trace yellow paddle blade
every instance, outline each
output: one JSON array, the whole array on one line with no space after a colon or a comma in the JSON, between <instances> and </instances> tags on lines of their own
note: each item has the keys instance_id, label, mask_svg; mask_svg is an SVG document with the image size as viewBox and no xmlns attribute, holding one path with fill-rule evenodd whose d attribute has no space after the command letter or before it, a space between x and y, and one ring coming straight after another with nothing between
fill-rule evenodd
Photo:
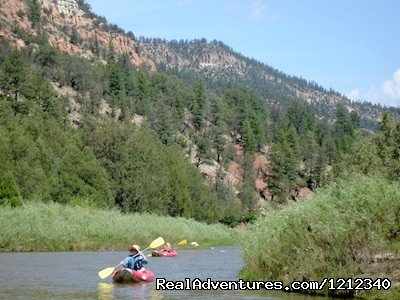
<instances>
[{"instance_id":1,"label":"yellow paddle blade","mask_svg":"<svg viewBox=\"0 0 400 300\"><path fill-rule=\"evenodd\" d=\"M186 239L181 241L177 244L180 246L187 244L187 240Z\"/></svg>"},{"instance_id":2,"label":"yellow paddle blade","mask_svg":"<svg viewBox=\"0 0 400 300\"><path fill-rule=\"evenodd\" d=\"M165 243L164 239L161 237L159 237L150 244L149 248L153 249L157 248L161 246Z\"/></svg>"},{"instance_id":3,"label":"yellow paddle blade","mask_svg":"<svg viewBox=\"0 0 400 300\"><path fill-rule=\"evenodd\" d=\"M99 277L102 279L103 279L109 276L114 272L115 268L116 267L110 267L106 268L98 272Z\"/></svg>"}]
</instances>

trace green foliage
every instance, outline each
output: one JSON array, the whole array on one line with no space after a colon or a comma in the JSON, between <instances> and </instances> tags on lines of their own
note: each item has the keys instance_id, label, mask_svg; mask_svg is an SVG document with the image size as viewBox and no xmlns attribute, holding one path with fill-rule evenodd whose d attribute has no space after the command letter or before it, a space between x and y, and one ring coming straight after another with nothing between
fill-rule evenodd
<instances>
[{"instance_id":1,"label":"green foliage","mask_svg":"<svg viewBox=\"0 0 400 300\"><path fill-rule=\"evenodd\" d=\"M132 128L112 121L105 121L99 122L95 119L87 119L84 129L85 144L94 150L95 155L110 176L111 184L116 204L128 212L151 212L161 214L169 214L175 216L193 217L199 220L210 222L218 221L221 217L218 212L218 204L215 193L205 185L203 179L196 169L183 159L183 154L174 146L166 148L158 138L157 133L144 124L140 130L136 131Z\"/></svg>"},{"instance_id":2,"label":"green foliage","mask_svg":"<svg viewBox=\"0 0 400 300\"><path fill-rule=\"evenodd\" d=\"M258 212L258 200L256 196L255 180L254 176L252 172L252 168L251 157L245 157L244 162L245 173L244 176L243 181L241 185L241 191L239 195L244 209L244 216L247 222L255 219Z\"/></svg>"},{"instance_id":3,"label":"green foliage","mask_svg":"<svg viewBox=\"0 0 400 300\"><path fill-rule=\"evenodd\" d=\"M19 189L13 177L13 175L8 172L0 177L0 207L3 206L9 205L12 207L22 206L22 201Z\"/></svg>"},{"instance_id":4,"label":"green foliage","mask_svg":"<svg viewBox=\"0 0 400 300\"><path fill-rule=\"evenodd\" d=\"M380 263L371 263L371 257L376 254L391 252L398 258L399 250L400 187L398 182L391 182L378 177L353 176L347 177L328 187L321 189L309 199L302 201L282 210L271 212L249 227L248 235L242 241L246 266L240 275L246 280L282 280L287 284L295 280L321 280L325 278L356 278L369 273L368 277L385 277L397 281L394 270L382 268ZM335 291L324 289L323 293L334 295ZM354 290L350 290L345 293L349 296L354 296Z\"/></svg>"},{"instance_id":5,"label":"green foliage","mask_svg":"<svg viewBox=\"0 0 400 300\"><path fill-rule=\"evenodd\" d=\"M109 79L109 93L114 96L118 95L123 92L124 88L124 84L123 75L122 71L119 65L118 65L113 61L109 61L108 65Z\"/></svg>"},{"instance_id":6,"label":"green foliage","mask_svg":"<svg viewBox=\"0 0 400 300\"><path fill-rule=\"evenodd\" d=\"M67 203L71 201L75 198L83 198L93 205L100 207L111 207L113 204L109 182L106 174L89 148L86 148L82 150L77 147L77 145L70 145L65 149L65 153L60 162L60 189L57 196L60 203Z\"/></svg>"},{"instance_id":7,"label":"green foliage","mask_svg":"<svg viewBox=\"0 0 400 300\"><path fill-rule=\"evenodd\" d=\"M379 124L379 134L376 138L378 154L381 160L383 165L386 169L386 172L389 177L396 180L400 179L400 171L399 167L400 163L399 155L400 151L399 135L400 121L395 122L395 120L385 111Z\"/></svg>"},{"instance_id":8,"label":"green foliage","mask_svg":"<svg viewBox=\"0 0 400 300\"><path fill-rule=\"evenodd\" d=\"M287 196L292 195L292 193L300 183L299 180L299 162L294 152L289 143L287 134L282 129L279 134L279 140L273 146L270 154L270 158L272 165L272 171L273 175L269 182L269 188L273 197L277 197L280 202L283 202Z\"/></svg>"},{"instance_id":9,"label":"green foliage","mask_svg":"<svg viewBox=\"0 0 400 300\"><path fill-rule=\"evenodd\" d=\"M144 247L159 236L172 243L185 239L198 242L201 247L208 247L218 245L233 245L236 241L237 235L234 230L220 224L208 225L184 218L175 218L150 214L123 214L116 210L102 210L83 205L70 206L51 203L47 204L34 202L26 202L23 207L14 208L0 207L0 224L2 231L0 238L0 251L76 251L127 250L132 243L138 244ZM133 235L131 228L136 229Z\"/></svg>"},{"instance_id":10,"label":"green foliage","mask_svg":"<svg viewBox=\"0 0 400 300\"><path fill-rule=\"evenodd\" d=\"M0 78L0 84L3 90L11 96L17 101L21 92L22 93L24 88L27 84L27 68L26 63L23 58L21 52L17 51L13 51L3 64L2 72Z\"/></svg>"},{"instance_id":11,"label":"green foliage","mask_svg":"<svg viewBox=\"0 0 400 300\"><path fill-rule=\"evenodd\" d=\"M41 8L39 3L38 0L27 0L28 10L28 17L32 24L32 28L34 28L38 29L39 25L40 27L41 17Z\"/></svg>"},{"instance_id":12,"label":"green foliage","mask_svg":"<svg viewBox=\"0 0 400 300\"><path fill-rule=\"evenodd\" d=\"M254 154L257 149L257 140L250 123L248 120L245 120L244 124L243 122L243 127L241 131L243 134L242 138L242 142L243 146L249 154Z\"/></svg>"},{"instance_id":13,"label":"green foliage","mask_svg":"<svg viewBox=\"0 0 400 300\"><path fill-rule=\"evenodd\" d=\"M2 166L8 167L20 191L21 195L24 199L32 199L51 200L61 202L68 202L74 197L82 197L91 198L94 205L99 206L108 206L112 205L108 183L106 175L89 149L80 150L77 146L81 142L72 137L72 130L64 130L64 124L47 110L45 103L31 103L30 108L32 115L18 114L8 99L0 99L0 104L4 108L0 128L0 133L7 149L2 157Z\"/></svg>"},{"instance_id":14,"label":"green foliage","mask_svg":"<svg viewBox=\"0 0 400 300\"><path fill-rule=\"evenodd\" d=\"M379 159L374 161L374 154L367 153L362 141L365 136L357 136L358 117L339 106L334 127L316 118L312 109L303 102L295 101L285 112L272 108L267 111L264 101L259 94L243 86L235 85L225 90L223 98L210 93L204 81L198 80L191 86L186 86L173 75L156 72L149 74L133 68L129 54L117 56L111 42L107 65L77 56L70 56L47 45L42 45L37 49L28 47L18 52L3 44L0 49L0 83L5 94L1 99L0 135L5 142L2 152L6 154L0 160L5 170L10 170L24 200L31 198L79 205L106 206L115 205L126 212L151 212L196 218L208 222L221 221L234 224L245 219L252 219L257 210L253 171L246 172L244 183L238 187L240 202L232 192L232 188L221 183L206 184L197 169L188 163L182 150L194 142L197 150L197 164L220 162L225 169L234 160L240 160L235 154L234 145L242 144L247 154L252 155L263 148L267 139L273 144L269 152L272 168L272 175L267 187L276 201L285 202L289 197L295 199L299 189L307 184L312 189L325 184L346 169L369 173L377 170L394 179L399 171L398 130L394 121L383 119L382 132L375 140L366 135L375 146ZM72 95L61 96L54 90L52 81L64 92L64 87L73 88ZM77 109L81 115L74 122L76 129L70 128L67 111L74 114ZM108 116L100 116L100 105L104 99L112 107L110 112L103 104L102 109ZM365 151L356 153L357 146ZM141 118L141 124L131 124Z\"/></svg>"},{"instance_id":15,"label":"green foliage","mask_svg":"<svg viewBox=\"0 0 400 300\"><path fill-rule=\"evenodd\" d=\"M17 12L17 14L19 18L23 18L25 16L25 12L21 9L20 8Z\"/></svg>"},{"instance_id":16,"label":"green foliage","mask_svg":"<svg viewBox=\"0 0 400 300\"><path fill-rule=\"evenodd\" d=\"M203 136L198 136L200 137L196 137L196 143L198 147L198 154L197 152L198 159L197 166L199 166L199 165L212 157L210 146L210 140Z\"/></svg>"},{"instance_id":17,"label":"green foliage","mask_svg":"<svg viewBox=\"0 0 400 300\"><path fill-rule=\"evenodd\" d=\"M74 26L71 30L70 41L70 43L75 44L73 45L79 46L80 42L81 44L81 39L78 33L76 28Z\"/></svg>"},{"instance_id":18,"label":"green foliage","mask_svg":"<svg viewBox=\"0 0 400 300\"><path fill-rule=\"evenodd\" d=\"M347 109L342 105L338 105L336 109L336 118L334 130L335 140L338 150L348 154L349 148L354 135L354 127L349 113Z\"/></svg>"},{"instance_id":19,"label":"green foliage","mask_svg":"<svg viewBox=\"0 0 400 300\"><path fill-rule=\"evenodd\" d=\"M199 80L194 84L193 90L192 101L192 109L193 119L192 121L194 126L196 130L198 130L202 129L205 118L206 99L205 86L203 81Z\"/></svg>"},{"instance_id":20,"label":"green foliage","mask_svg":"<svg viewBox=\"0 0 400 300\"><path fill-rule=\"evenodd\" d=\"M314 189L317 185L317 177L323 174L317 174L317 168L319 168L321 173L323 169L323 165L321 165L323 161L321 154L319 151L319 146L316 141L315 136L313 132L309 131L306 135L305 141L305 145L303 149L303 158L305 166L306 177L307 177L306 181L308 187Z\"/></svg>"},{"instance_id":21,"label":"green foliage","mask_svg":"<svg viewBox=\"0 0 400 300\"><path fill-rule=\"evenodd\" d=\"M289 105L286 116L290 125L294 126L298 135L305 135L309 131L313 131L315 127L315 120L314 113L310 107L303 102L298 101L294 101Z\"/></svg>"}]
</instances>

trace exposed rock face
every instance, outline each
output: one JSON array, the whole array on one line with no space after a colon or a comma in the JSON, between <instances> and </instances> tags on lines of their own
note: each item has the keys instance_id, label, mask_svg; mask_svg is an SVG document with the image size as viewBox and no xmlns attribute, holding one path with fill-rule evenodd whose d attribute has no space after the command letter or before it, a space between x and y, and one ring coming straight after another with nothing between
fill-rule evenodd
<instances>
[{"instance_id":1,"label":"exposed rock face","mask_svg":"<svg viewBox=\"0 0 400 300\"><path fill-rule=\"evenodd\" d=\"M298 197L305 198L306 198L312 195L312 191L308 188L307 187L304 187L300 188L298 193Z\"/></svg>"},{"instance_id":2,"label":"exposed rock face","mask_svg":"<svg viewBox=\"0 0 400 300\"><path fill-rule=\"evenodd\" d=\"M47 34L49 44L69 54L78 54L86 58L103 57L112 47L116 54L128 54L134 66L143 66L150 70L155 70L155 65L146 53L151 53L157 63L181 70L190 70L213 78L224 79L228 82L237 77L250 78L249 72L254 72L254 67L246 61L216 44L211 43L200 52L188 49L189 56L175 51L165 44L143 44L144 50L139 52L140 45L133 39L119 32L111 30L103 20L88 16L79 6L76 0L37 0L41 8L41 20L40 25ZM9 40L19 47L25 47L25 42L18 30L25 32L36 37L39 33L38 28L33 28L28 16L29 10L24 0L0 0L0 36ZM224 181L236 195L244 177L244 170L240 164L233 162L225 169L214 160L200 163L196 146L188 137L192 125L190 113L185 111L185 120L182 135L188 145L188 160L197 165L200 172L211 183L215 183L217 173L221 172ZM253 166L253 171L255 178L255 184L260 200L271 201L272 197L268 190L268 180L271 175L268 161L265 155L268 151L267 147L260 152L264 155L256 155ZM68 115L71 126L78 127L82 121L81 106L77 99L77 92L68 87L60 87L54 82L52 87L60 94L68 97ZM232 143L238 161L246 155L244 149L240 144L242 137L239 132L232 132L224 137L228 143ZM99 110L101 115L116 119L120 118L121 110L117 108L112 109L106 101L102 99ZM294 89L294 93L310 102L316 101L326 95L317 95L306 90ZM282 80L263 71L260 76L267 82L274 82L283 85ZM138 127L144 122L143 116L135 115L131 121ZM300 189L299 196L307 196L307 189ZM340 99L330 98L325 101L340 102ZM98 47L97 51L93 50L94 46ZM88 95L78 95L84 97ZM206 126L211 125L206 122Z\"/></svg>"},{"instance_id":3,"label":"exposed rock face","mask_svg":"<svg viewBox=\"0 0 400 300\"><path fill-rule=\"evenodd\" d=\"M270 201L272 200L272 195L269 193L268 188L268 181L271 175L270 170L270 165L265 155L256 155L253 165L253 173L255 174L256 180L256 188L261 198L265 200Z\"/></svg>"},{"instance_id":4,"label":"exposed rock face","mask_svg":"<svg viewBox=\"0 0 400 300\"><path fill-rule=\"evenodd\" d=\"M344 96L324 90L315 84L307 84L304 79L288 76L268 66L251 59L245 57L235 52L227 46L220 42L216 41L208 42L205 40L197 40L184 43L160 41L161 40L141 40L141 46L158 65L163 68L177 70L185 73L194 73L217 82L221 81L229 83L237 83L246 85L254 89L263 95L270 104L280 104L275 99L271 99L263 91L269 89L278 91L288 99L302 99L310 104L319 104L317 111L318 116L329 117L335 109L337 104L342 104L350 111L354 110L358 112L362 119L377 121L382 111L382 109L366 103L361 107L353 103Z\"/></svg>"},{"instance_id":5,"label":"exposed rock face","mask_svg":"<svg viewBox=\"0 0 400 300\"><path fill-rule=\"evenodd\" d=\"M91 58L108 52L111 45L117 55L127 53L129 56L133 65L138 66L143 66L150 70L155 70L155 65L151 59L144 53L139 53L138 43L131 38L121 33L110 30L107 25L102 20L95 18L90 18L79 6L75 0L39 0L41 11L42 27L48 34L48 38L50 45L58 47L61 50L70 54L79 54L87 58ZM19 47L23 47L26 43L12 31L18 27L29 34L35 36L38 34L37 30L32 28L32 24L27 17L29 10L24 0L1 0L0 7L0 36L10 40ZM76 41L71 37L75 34ZM95 46L99 49L94 51Z\"/></svg>"},{"instance_id":6,"label":"exposed rock face","mask_svg":"<svg viewBox=\"0 0 400 300\"><path fill-rule=\"evenodd\" d=\"M83 11L80 10L78 5L75 0L57 0L56 3L58 7L58 11L62 14L66 15L67 16L78 16L82 17L84 15ZM51 1L46 1L49 2Z\"/></svg>"},{"instance_id":7,"label":"exposed rock face","mask_svg":"<svg viewBox=\"0 0 400 300\"><path fill-rule=\"evenodd\" d=\"M244 173L244 171L240 165L235 162L233 162L229 165L226 177L227 183L228 181L231 185L235 186L239 184L239 182L243 181Z\"/></svg>"}]
</instances>

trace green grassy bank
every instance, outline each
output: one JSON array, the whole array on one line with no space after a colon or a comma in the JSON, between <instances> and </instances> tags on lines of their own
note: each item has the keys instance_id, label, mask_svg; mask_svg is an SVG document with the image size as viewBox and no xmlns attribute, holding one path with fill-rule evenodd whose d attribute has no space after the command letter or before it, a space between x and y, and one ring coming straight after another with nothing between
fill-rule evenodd
<instances>
[{"instance_id":1,"label":"green grassy bank","mask_svg":"<svg viewBox=\"0 0 400 300\"><path fill-rule=\"evenodd\" d=\"M369 277L373 278L386 277L392 281L392 287L386 292L381 291L361 292L340 292L349 296L395 299L400 299L400 190L400 183L391 183L382 179L357 176L320 190L311 198L297 203L281 211L272 212L249 227L248 233L243 241L244 254L246 267L242 270L241 277L247 280L282 280L287 284L295 280L320 280L324 278L346 278ZM338 294L323 290L325 294Z\"/></svg>"},{"instance_id":2,"label":"green grassy bank","mask_svg":"<svg viewBox=\"0 0 400 300\"><path fill-rule=\"evenodd\" d=\"M235 243L236 233L231 229L222 225L208 225L191 220L180 218L164 217L148 214L122 214L117 211L98 210L57 204L27 203L22 207L16 208L0 207L0 251L67 251L90 250L125 250L133 243L143 246L148 246L151 241L160 236L175 245L181 240L196 241L200 246L221 245L229 245Z\"/></svg>"}]
</instances>

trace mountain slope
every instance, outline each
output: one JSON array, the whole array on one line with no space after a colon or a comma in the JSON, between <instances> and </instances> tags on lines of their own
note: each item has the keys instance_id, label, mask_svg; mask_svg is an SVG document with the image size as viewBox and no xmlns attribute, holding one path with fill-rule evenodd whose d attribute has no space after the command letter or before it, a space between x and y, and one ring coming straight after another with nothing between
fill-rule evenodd
<instances>
[{"instance_id":1,"label":"mountain slope","mask_svg":"<svg viewBox=\"0 0 400 300\"><path fill-rule=\"evenodd\" d=\"M236 52L221 42L217 41L208 42L204 39L189 41L167 41L159 39L141 38L138 42L132 32L127 33L116 25L107 23L106 19L92 12L89 5L83 0L5 0L0 3L0 36L12 41L18 48L30 44L40 44L43 40L48 41L50 45L70 54L78 54L86 58L99 58L106 61L109 55L127 55L133 65L152 71L158 70L171 72L187 82L192 82L197 75L204 78L209 88L220 94L226 88L235 84L242 84L260 93L267 103L285 109L293 100L300 99L305 101L313 107L317 116L323 118L333 119L336 104L342 104L350 111L355 110L360 116L364 128L374 130L384 107L367 103L354 102L332 90L326 90L314 82L309 82L301 78L287 75L280 71L258 61L246 57ZM396 116L399 110L394 108L390 108L392 115Z\"/></svg>"},{"instance_id":2,"label":"mountain slope","mask_svg":"<svg viewBox=\"0 0 400 300\"><path fill-rule=\"evenodd\" d=\"M215 40L208 43L205 39L189 41L167 41L159 39L141 38L139 43L156 63L161 70L168 70L178 76L187 80L199 75L206 79L209 86L219 92L229 85L242 84L259 92L269 104L277 105L283 107L294 100L300 99L305 101L314 108L318 116L332 119L337 104L341 104L347 107L349 111L355 110L360 116L364 127L368 129L374 129L383 109L381 106L368 103L352 102L346 97L332 90L328 91L314 82L309 82L301 78L287 75L265 64L237 53L221 42Z\"/></svg>"},{"instance_id":3,"label":"mountain slope","mask_svg":"<svg viewBox=\"0 0 400 300\"><path fill-rule=\"evenodd\" d=\"M84 1L64 0L52 1L24 0L7 0L0 5L0 92L2 139L8 152L4 169L12 172L0 172L0 184L13 187L12 197L16 199L21 195L25 199L32 197L66 203L83 202L117 206L126 211L146 211L190 217L208 221L221 221L231 224L250 219L274 202L280 203L306 195L312 190L328 183L344 170L366 161L360 172L376 171L391 177L398 173L396 145L400 128L387 116L381 127L386 132L383 140L360 130L358 114L349 112L355 104L337 94L295 77L291 77L258 62L241 56L218 41L167 42L142 39L139 44L132 35L92 13ZM177 76L157 71L154 63L146 53L152 53L158 69L173 72ZM94 191L100 192L104 186L103 201ZM374 120L372 116L364 115L364 120ZM42 148L51 153L42 156ZM30 145L30 152L20 151ZM205 79L192 81L200 75ZM360 111L366 106L359 103Z\"/></svg>"},{"instance_id":4,"label":"mountain slope","mask_svg":"<svg viewBox=\"0 0 400 300\"><path fill-rule=\"evenodd\" d=\"M110 51L115 52L115 54L128 54L132 64L136 66L142 66L151 70L155 70L155 64L149 59L147 55L138 51L138 45L132 33L126 33L115 25L109 25L105 19L96 15L90 11L90 7L83 1L67 0L2 0L0 4L0 38L2 37L12 41L15 45L22 47L28 44L40 44L42 40L46 40L50 45L70 54L79 54L86 58L98 57L103 59L106 58Z\"/></svg>"}]
</instances>

